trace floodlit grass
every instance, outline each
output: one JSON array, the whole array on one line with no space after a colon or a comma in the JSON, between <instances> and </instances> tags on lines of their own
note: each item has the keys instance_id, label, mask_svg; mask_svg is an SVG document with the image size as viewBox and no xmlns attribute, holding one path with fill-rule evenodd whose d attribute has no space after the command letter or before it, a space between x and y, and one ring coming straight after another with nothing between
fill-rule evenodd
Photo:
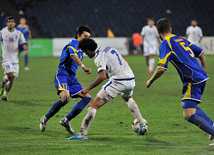
<instances>
[{"instance_id":1,"label":"floodlit grass","mask_svg":"<svg viewBox=\"0 0 214 155\"><path fill-rule=\"evenodd\" d=\"M152 76L146 72L146 68L145 61L143 56L127 56L126 58L134 72L136 79L136 85L133 97L137 103L142 114L149 124L149 130L145 136L137 136L131 128L131 124L134 119L125 102L119 96L99 109L88 133L88 140L80 140L70 141L66 139L71 136L58 122L69 113L74 105L80 99L72 100L55 115L49 122L46 130L43 134L39 129L39 121L41 117L45 115L55 101L59 99L54 86L54 76L57 70L57 66L59 62L59 58L30 58L29 63L30 71L23 71L23 59L20 60L20 77L15 79L13 87L9 95L10 102L0 101L0 154L214 154L214 147L209 147L208 135L195 126L184 120L182 116L182 108L180 104L181 100L182 83L176 71L172 65L169 65L169 70L148 89L146 87L146 81ZM214 78L214 56L207 56L208 72L209 78L200 106L210 117L214 119L214 102L213 98ZM77 77L83 86L88 86L97 76L96 68L91 59L85 57L84 62L86 66L92 68L92 75L86 75L80 67L78 71ZM87 108L85 108L81 114L71 121L71 125L75 132L79 132L81 123ZM94 97L101 87L101 85L90 92L91 96ZM3 76L3 71L1 71L1 80ZM158 57L155 59L157 64Z\"/></svg>"}]
</instances>

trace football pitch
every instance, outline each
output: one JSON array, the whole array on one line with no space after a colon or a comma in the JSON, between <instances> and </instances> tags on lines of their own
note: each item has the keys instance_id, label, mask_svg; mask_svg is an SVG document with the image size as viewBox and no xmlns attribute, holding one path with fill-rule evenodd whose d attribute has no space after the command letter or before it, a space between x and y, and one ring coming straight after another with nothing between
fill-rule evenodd
<instances>
[{"instance_id":1,"label":"football pitch","mask_svg":"<svg viewBox=\"0 0 214 155\"><path fill-rule=\"evenodd\" d=\"M208 141L208 134L206 134L197 127L185 121L182 115L181 99L182 83L177 72L171 64L169 64L169 70L148 89L145 82L150 78L152 74L147 74L144 56L127 56L125 58L129 63L136 77L136 85L133 97L137 103L142 115L149 122L149 129L146 135L138 137L131 127L134 117L120 95L102 107L98 110L95 118L89 129L88 140L66 140L71 136L58 122L69 113L74 105L80 99L72 100L57 113L54 117L49 120L46 130L43 134L39 129L40 118L46 114L54 102L59 99L54 86L54 78L60 58L34 58L30 57L29 62L30 71L24 71L23 68L24 61L21 57L20 64L20 73L19 77L15 79L13 87L9 95L9 100L7 102L0 100L0 154L74 154L112 154L110 155L138 154L214 154L214 147L208 146L212 141ZM214 120L214 98L213 94L214 82L214 56L206 56L207 60L207 67L209 79L207 83L200 107ZM96 68L92 59L84 58L83 63L88 67L92 68L92 74L87 76L80 67L77 74L78 81L84 86L88 86L97 76ZM86 107L82 113L71 121L71 125L75 132L75 134L79 132L82 120L86 112ZM91 91L90 94L93 98L104 83ZM3 72L1 69L0 80L2 80ZM159 58L156 57L156 64Z\"/></svg>"}]
</instances>

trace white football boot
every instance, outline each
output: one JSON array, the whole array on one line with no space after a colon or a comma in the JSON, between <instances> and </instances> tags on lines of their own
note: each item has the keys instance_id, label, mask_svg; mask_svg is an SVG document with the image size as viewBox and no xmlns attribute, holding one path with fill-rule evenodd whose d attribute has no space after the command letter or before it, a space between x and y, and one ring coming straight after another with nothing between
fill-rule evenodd
<instances>
[{"instance_id":1,"label":"white football boot","mask_svg":"<svg viewBox=\"0 0 214 155\"><path fill-rule=\"evenodd\" d=\"M60 120L60 124L66 128L66 129L69 133L74 134L74 130L72 129L70 125L70 121L66 118L62 118L64 119Z\"/></svg>"},{"instance_id":2,"label":"white football boot","mask_svg":"<svg viewBox=\"0 0 214 155\"><path fill-rule=\"evenodd\" d=\"M213 140L214 138L214 136L213 135L209 135L209 140ZM214 146L214 142L210 144L208 145L210 146ZM213 126L214 128L214 123Z\"/></svg>"},{"instance_id":3,"label":"white football boot","mask_svg":"<svg viewBox=\"0 0 214 155\"><path fill-rule=\"evenodd\" d=\"M45 131L48 121L48 120L44 115L42 118L41 116L40 123L40 129L43 133Z\"/></svg>"}]
</instances>

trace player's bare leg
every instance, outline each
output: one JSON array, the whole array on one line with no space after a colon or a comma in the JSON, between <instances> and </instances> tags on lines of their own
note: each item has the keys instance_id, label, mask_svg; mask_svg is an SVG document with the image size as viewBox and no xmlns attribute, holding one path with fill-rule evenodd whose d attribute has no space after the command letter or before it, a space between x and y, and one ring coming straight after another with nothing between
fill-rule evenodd
<instances>
[{"instance_id":1,"label":"player's bare leg","mask_svg":"<svg viewBox=\"0 0 214 155\"><path fill-rule=\"evenodd\" d=\"M80 133L85 136L87 136L87 134L89 127L93 120L94 120L97 109L104 105L106 102L102 99L97 96L96 96L92 102L90 103L89 108L88 108L85 116L82 122Z\"/></svg>"},{"instance_id":2,"label":"player's bare leg","mask_svg":"<svg viewBox=\"0 0 214 155\"><path fill-rule=\"evenodd\" d=\"M97 109L104 105L106 102L102 99L100 97L96 96L90 104L88 108L85 116L82 122L80 133L76 134L78 135L73 137L68 138L68 140L75 139L87 139L87 136L88 130L90 126L90 125L94 119L96 114Z\"/></svg>"},{"instance_id":3,"label":"player's bare leg","mask_svg":"<svg viewBox=\"0 0 214 155\"><path fill-rule=\"evenodd\" d=\"M143 118L136 103L132 97L128 97L122 96L123 99L127 104L130 110L133 114L137 120L140 124L141 127L139 132L138 135L144 135L146 132L148 127L147 125L149 124L145 124L148 122L144 119Z\"/></svg>"},{"instance_id":4,"label":"player's bare leg","mask_svg":"<svg viewBox=\"0 0 214 155\"><path fill-rule=\"evenodd\" d=\"M79 93L75 96L80 97L83 99L81 100L73 106L73 107L70 113L60 121L60 124L65 127L68 132L72 134L74 133L74 130L71 128L70 121L78 115L85 107L91 100L91 96L87 93L88 94L82 94L81 92Z\"/></svg>"},{"instance_id":5,"label":"player's bare leg","mask_svg":"<svg viewBox=\"0 0 214 155\"><path fill-rule=\"evenodd\" d=\"M8 100L8 96L7 95L12 87L14 79L14 75L13 72L9 72L11 73L7 73L8 80L6 84L5 85L5 90L3 94L2 99L3 100L7 101Z\"/></svg>"},{"instance_id":6,"label":"player's bare leg","mask_svg":"<svg viewBox=\"0 0 214 155\"><path fill-rule=\"evenodd\" d=\"M183 109L183 117L187 120L188 120L190 116L196 113L196 109L194 108L186 108L188 109Z\"/></svg>"},{"instance_id":7,"label":"player's bare leg","mask_svg":"<svg viewBox=\"0 0 214 155\"><path fill-rule=\"evenodd\" d=\"M55 102L51 108L45 116L41 117L40 122L40 129L43 133L45 130L49 119L55 115L61 108L62 107L67 104L70 100L70 92L66 90L62 91L61 90L60 95L61 99Z\"/></svg>"},{"instance_id":8,"label":"player's bare leg","mask_svg":"<svg viewBox=\"0 0 214 155\"><path fill-rule=\"evenodd\" d=\"M194 124L200 128L202 130L207 133L211 135L210 137L212 137L214 136L214 132L213 121L198 107L197 106L197 102L189 100L184 100L183 103L183 115L185 119L189 122ZM190 108L185 106L185 104L186 106L188 102L189 106L191 104L194 106ZM214 145L213 143L210 145ZM211 138L210 140L212 140Z\"/></svg>"}]
</instances>

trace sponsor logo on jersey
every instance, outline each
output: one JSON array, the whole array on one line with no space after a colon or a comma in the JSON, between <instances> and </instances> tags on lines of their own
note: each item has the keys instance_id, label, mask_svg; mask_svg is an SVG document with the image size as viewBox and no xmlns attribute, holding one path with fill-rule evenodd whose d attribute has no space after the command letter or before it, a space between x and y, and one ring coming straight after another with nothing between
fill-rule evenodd
<instances>
[{"instance_id":1,"label":"sponsor logo on jersey","mask_svg":"<svg viewBox=\"0 0 214 155\"><path fill-rule=\"evenodd\" d=\"M101 63L99 62L96 63L97 68L103 67L99 64Z\"/></svg>"}]
</instances>

